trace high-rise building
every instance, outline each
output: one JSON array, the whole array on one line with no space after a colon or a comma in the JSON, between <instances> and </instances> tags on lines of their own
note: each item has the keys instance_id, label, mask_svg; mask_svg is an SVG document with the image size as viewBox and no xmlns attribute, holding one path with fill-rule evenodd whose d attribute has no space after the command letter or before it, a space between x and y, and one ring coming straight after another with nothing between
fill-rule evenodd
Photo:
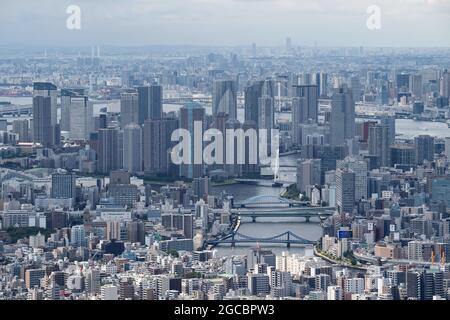
<instances>
[{"instance_id":1,"label":"high-rise building","mask_svg":"<svg viewBox=\"0 0 450 320\"><path fill-rule=\"evenodd\" d=\"M205 124L205 109L200 104L194 103L189 103L180 108L180 120L179 124L181 129L187 130L190 134L191 138L191 142L190 144L191 150L182 150L189 155L189 163L182 163L180 166L180 176L192 179L203 176L204 167L203 162L203 146L202 144L200 150L196 150L194 141L195 139L194 129L196 124L200 130L199 134L203 137L203 135Z\"/></svg>"},{"instance_id":2,"label":"high-rise building","mask_svg":"<svg viewBox=\"0 0 450 320\"><path fill-rule=\"evenodd\" d=\"M389 103L389 91L388 86L387 84L383 84L379 89L379 92L377 96L377 102L382 105L388 105Z\"/></svg>"},{"instance_id":3,"label":"high-rise building","mask_svg":"<svg viewBox=\"0 0 450 320\"><path fill-rule=\"evenodd\" d=\"M413 114L418 115L422 114L424 112L425 108L424 103L421 101L415 101L413 104L413 111L412 109Z\"/></svg>"},{"instance_id":4,"label":"high-rise building","mask_svg":"<svg viewBox=\"0 0 450 320\"><path fill-rule=\"evenodd\" d=\"M61 131L65 131L70 132L71 106L71 98L74 97L84 97L85 95L85 90L81 88L76 88L72 89L61 89L61 118L60 123Z\"/></svg>"},{"instance_id":5,"label":"high-rise building","mask_svg":"<svg viewBox=\"0 0 450 320\"><path fill-rule=\"evenodd\" d=\"M355 203L355 174L352 170L344 168L345 169L336 169L336 205L339 213L352 213Z\"/></svg>"},{"instance_id":6,"label":"high-rise building","mask_svg":"<svg viewBox=\"0 0 450 320\"><path fill-rule=\"evenodd\" d=\"M121 278L119 282L119 300L133 300L134 298L134 289L133 280L130 278Z\"/></svg>"},{"instance_id":7,"label":"high-rise building","mask_svg":"<svg viewBox=\"0 0 450 320\"><path fill-rule=\"evenodd\" d=\"M325 291L326 292L328 287L331 283L331 276L327 274L323 273L315 275L314 279L315 281L315 290Z\"/></svg>"},{"instance_id":8,"label":"high-rise building","mask_svg":"<svg viewBox=\"0 0 450 320\"><path fill-rule=\"evenodd\" d=\"M316 185L321 185L321 159L310 159L306 160L300 159L297 162L297 190L300 192L305 193L309 196L310 189Z\"/></svg>"},{"instance_id":9,"label":"high-rise building","mask_svg":"<svg viewBox=\"0 0 450 320\"><path fill-rule=\"evenodd\" d=\"M171 167L174 166L171 161L170 155L172 148L175 144L171 139L172 133L177 129L179 124L177 119L173 118L167 118L154 120L149 119L144 122L143 135L143 150L144 170L147 175L169 175L171 172Z\"/></svg>"},{"instance_id":10,"label":"high-rise building","mask_svg":"<svg viewBox=\"0 0 450 320\"><path fill-rule=\"evenodd\" d=\"M49 97L50 99L50 125L54 127L57 123L57 88L54 84L46 82L35 82L33 85L33 97Z\"/></svg>"},{"instance_id":11,"label":"high-rise building","mask_svg":"<svg viewBox=\"0 0 450 320\"><path fill-rule=\"evenodd\" d=\"M311 73L307 73L305 72L297 75L297 78L296 85L311 85L313 81Z\"/></svg>"},{"instance_id":12,"label":"high-rise building","mask_svg":"<svg viewBox=\"0 0 450 320\"><path fill-rule=\"evenodd\" d=\"M123 138L123 168L129 172L133 174L137 173L142 172L143 163L142 158L142 131L141 126L135 123L132 123L127 125L124 129Z\"/></svg>"},{"instance_id":13,"label":"high-rise building","mask_svg":"<svg viewBox=\"0 0 450 320\"><path fill-rule=\"evenodd\" d=\"M111 128L101 129L99 130L98 163L97 168L100 173L107 174L111 171L116 170L120 168L119 155L118 129L110 127Z\"/></svg>"},{"instance_id":14,"label":"high-rise building","mask_svg":"<svg viewBox=\"0 0 450 320\"><path fill-rule=\"evenodd\" d=\"M86 291L91 294L99 294L101 289L101 281L100 270L94 269L88 269L85 274L85 281Z\"/></svg>"},{"instance_id":15,"label":"high-rise building","mask_svg":"<svg viewBox=\"0 0 450 320\"><path fill-rule=\"evenodd\" d=\"M448 158L446 159L450 159L450 137L446 137L445 140L445 156Z\"/></svg>"},{"instance_id":16,"label":"high-rise building","mask_svg":"<svg viewBox=\"0 0 450 320\"><path fill-rule=\"evenodd\" d=\"M422 290L422 300L433 300L433 297L436 296L445 297L444 280L444 274L441 270L437 268L431 269L425 269L422 273L422 281L423 285Z\"/></svg>"},{"instance_id":17,"label":"high-rise building","mask_svg":"<svg viewBox=\"0 0 450 320\"><path fill-rule=\"evenodd\" d=\"M213 82L212 105L212 109L213 115L215 115L222 112L228 115L230 119L237 119L237 85L236 81L232 80L217 80Z\"/></svg>"},{"instance_id":18,"label":"high-rise building","mask_svg":"<svg viewBox=\"0 0 450 320\"><path fill-rule=\"evenodd\" d=\"M323 175L322 180L323 181L325 172L336 169L336 164L337 160L341 160L345 158L348 154L346 151L346 147L341 145L340 146L320 145L303 145L301 151L304 158L313 159L321 159L322 167L322 171Z\"/></svg>"},{"instance_id":19,"label":"high-rise building","mask_svg":"<svg viewBox=\"0 0 450 320\"><path fill-rule=\"evenodd\" d=\"M145 223L142 221L132 221L127 224L128 232L127 231L128 236L128 240L132 243L139 243L144 244L145 242Z\"/></svg>"},{"instance_id":20,"label":"high-rise building","mask_svg":"<svg viewBox=\"0 0 450 320\"><path fill-rule=\"evenodd\" d=\"M70 116L69 118L70 138L72 140L88 140L92 128L93 118L93 105L88 101L88 97L84 96L74 96L70 98L70 108L69 112Z\"/></svg>"},{"instance_id":21,"label":"high-rise building","mask_svg":"<svg viewBox=\"0 0 450 320\"><path fill-rule=\"evenodd\" d=\"M434 296L439 296L443 297L445 295L444 288L444 274L441 270L433 268L434 269L430 269L418 270L413 270L407 271L406 276L406 291L408 297L413 298L420 300L432 300Z\"/></svg>"},{"instance_id":22,"label":"high-rise building","mask_svg":"<svg viewBox=\"0 0 450 320\"><path fill-rule=\"evenodd\" d=\"M25 119L21 120L14 120L12 126L12 132L17 134L18 136L18 141L21 142L30 142L31 137L30 136L30 130L29 121Z\"/></svg>"},{"instance_id":23,"label":"high-rise building","mask_svg":"<svg viewBox=\"0 0 450 320\"><path fill-rule=\"evenodd\" d=\"M420 135L414 138L414 142L416 153L416 160L419 165L423 164L425 160L430 162L434 160L434 138L428 135Z\"/></svg>"},{"instance_id":24,"label":"high-rise building","mask_svg":"<svg viewBox=\"0 0 450 320\"><path fill-rule=\"evenodd\" d=\"M362 278L348 278L344 280L344 293L360 294L364 293L365 286L364 283L364 279Z\"/></svg>"},{"instance_id":25,"label":"high-rise building","mask_svg":"<svg viewBox=\"0 0 450 320\"><path fill-rule=\"evenodd\" d=\"M354 173L355 177L355 200L356 202L362 199L367 199L368 193L367 195L368 190L367 186L368 166L367 162L363 160L353 156L349 156L342 160L337 160L337 168L343 169L346 168L350 169Z\"/></svg>"},{"instance_id":26,"label":"high-rise building","mask_svg":"<svg viewBox=\"0 0 450 320\"><path fill-rule=\"evenodd\" d=\"M262 90L262 96L267 96L273 98L275 98L277 95L278 97L279 87L279 82L275 80L270 79L266 79L263 83Z\"/></svg>"},{"instance_id":27,"label":"high-rise building","mask_svg":"<svg viewBox=\"0 0 450 320\"><path fill-rule=\"evenodd\" d=\"M355 123L355 105L353 101L351 92L344 86L335 90L334 95L333 93L331 104L330 127L330 144L335 145L344 145L347 139L354 139L356 130Z\"/></svg>"},{"instance_id":28,"label":"high-rise building","mask_svg":"<svg viewBox=\"0 0 450 320\"><path fill-rule=\"evenodd\" d=\"M216 163L208 165L208 171L217 170L226 170L226 134L227 124L229 117L224 113L219 113L212 116L212 122L210 128L217 130L217 133L222 133L223 142L222 151L223 159L223 163ZM205 136L209 142L216 138L213 136L208 136L207 132ZM254 124L254 128L258 127L257 126L256 122L250 121L250 123ZM220 148L220 145L216 146Z\"/></svg>"},{"instance_id":29,"label":"high-rise building","mask_svg":"<svg viewBox=\"0 0 450 320\"><path fill-rule=\"evenodd\" d=\"M441 76L440 81L440 96L447 98L450 98L450 73L446 70L444 70Z\"/></svg>"},{"instance_id":30,"label":"high-rise building","mask_svg":"<svg viewBox=\"0 0 450 320\"><path fill-rule=\"evenodd\" d=\"M406 295L410 298L414 298L420 300L421 300L422 296L422 290L421 271L411 270L406 273Z\"/></svg>"},{"instance_id":31,"label":"high-rise building","mask_svg":"<svg viewBox=\"0 0 450 320\"><path fill-rule=\"evenodd\" d=\"M442 178L436 178L432 180L432 190L431 197L433 201L442 201L446 206L448 209L450 206L450 178L444 177L440 177Z\"/></svg>"},{"instance_id":32,"label":"high-rise building","mask_svg":"<svg viewBox=\"0 0 450 320\"><path fill-rule=\"evenodd\" d=\"M259 274L249 274L248 277L248 288L249 290L251 295L264 295L269 294L270 290L269 281L269 276L265 274L257 273Z\"/></svg>"},{"instance_id":33,"label":"high-rise building","mask_svg":"<svg viewBox=\"0 0 450 320\"><path fill-rule=\"evenodd\" d=\"M52 182L51 193L51 197L54 198L61 199L59 198L66 199L70 198L74 199L76 194L76 176L71 173L55 173L51 175Z\"/></svg>"},{"instance_id":34,"label":"high-rise building","mask_svg":"<svg viewBox=\"0 0 450 320\"><path fill-rule=\"evenodd\" d=\"M339 286L329 286L327 289L327 300L343 300L344 296L343 289Z\"/></svg>"},{"instance_id":35,"label":"high-rise building","mask_svg":"<svg viewBox=\"0 0 450 320\"><path fill-rule=\"evenodd\" d=\"M121 118L121 129L125 128L128 124L135 123L139 123L139 107L138 100L139 96L137 92L132 90L121 93L121 98L120 104Z\"/></svg>"},{"instance_id":36,"label":"high-rise building","mask_svg":"<svg viewBox=\"0 0 450 320\"><path fill-rule=\"evenodd\" d=\"M258 154L259 144L255 147L251 145L250 139L245 139L244 145L245 151L245 162L242 166L242 174L250 176L258 175L260 172L260 168L258 164L258 158L256 155ZM257 131L257 127L256 123L252 122L244 122L242 128L244 132L248 132L248 130L253 130Z\"/></svg>"},{"instance_id":37,"label":"high-rise building","mask_svg":"<svg viewBox=\"0 0 450 320\"><path fill-rule=\"evenodd\" d=\"M259 114L258 129L263 129L267 130L267 142L268 150L270 150L272 134L272 130L274 127L275 120L274 119L274 99L269 96L264 96L259 99Z\"/></svg>"},{"instance_id":38,"label":"high-rise building","mask_svg":"<svg viewBox=\"0 0 450 320\"><path fill-rule=\"evenodd\" d=\"M293 85L293 97L306 98L306 107L302 110L303 114L302 119L315 123L318 121L318 91L316 85Z\"/></svg>"},{"instance_id":39,"label":"high-rise building","mask_svg":"<svg viewBox=\"0 0 450 320\"><path fill-rule=\"evenodd\" d=\"M46 273L46 269L29 269L25 271L25 285L27 289L32 289L36 286L39 288L41 279L45 277Z\"/></svg>"},{"instance_id":40,"label":"high-rise building","mask_svg":"<svg viewBox=\"0 0 450 320\"><path fill-rule=\"evenodd\" d=\"M388 126L388 135L389 145L391 145L395 143L396 129L396 121L395 117L386 116L382 116L380 119L380 124L383 125Z\"/></svg>"},{"instance_id":41,"label":"high-rise building","mask_svg":"<svg viewBox=\"0 0 450 320\"><path fill-rule=\"evenodd\" d=\"M108 284L101 287L101 300L118 300L119 298L118 291L118 287L114 285L110 284Z\"/></svg>"},{"instance_id":42,"label":"high-rise building","mask_svg":"<svg viewBox=\"0 0 450 320\"><path fill-rule=\"evenodd\" d=\"M294 97L292 100L292 135L293 143L297 145L302 145L302 135L301 133L303 124L307 123L307 99L304 97Z\"/></svg>"},{"instance_id":43,"label":"high-rise building","mask_svg":"<svg viewBox=\"0 0 450 320\"><path fill-rule=\"evenodd\" d=\"M369 147L369 155L377 157L377 167L390 167L389 138L389 127L385 125L381 125L377 124L378 125L373 125L369 127L369 137L368 141Z\"/></svg>"},{"instance_id":44,"label":"high-rise building","mask_svg":"<svg viewBox=\"0 0 450 320\"><path fill-rule=\"evenodd\" d=\"M423 94L423 84L422 75L420 74L413 74L415 75L411 75L410 80L409 86L412 96L416 98L417 99L421 99Z\"/></svg>"},{"instance_id":45,"label":"high-rise building","mask_svg":"<svg viewBox=\"0 0 450 320\"><path fill-rule=\"evenodd\" d=\"M138 199L138 190L136 185L132 184L110 184L108 187L108 196L114 199L114 204L118 205L122 207L126 206L131 208Z\"/></svg>"},{"instance_id":46,"label":"high-rise building","mask_svg":"<svg viewBox=\"0 0 450 320\"><path fill-rule=\"evenodd\" d=\"M402 73L400 73L396 75L396 85L399 93L400 92L409 92L410 74Z\"/></svg>"},{"instance_id":47,"label":"high-rise building","mask_svg":"<svg viewBox=\"0 0 450 320\"><path fill-rule=\"evenodd\" d=\"M232 137L225 135L224 143L225 149L224 156L225 170L229 177L230 176L238 177L242 175L242 170L243 166L240 160L241 152L245 156L245 150L243 150L242 141L238 140L238 135L233 135ZM229 119L226 123L226 130L231 130L234 132L238 132L242 127L241 123L237 120L233 119ZM266 149L270 152L270 141L269 141ZM231 146L234 146L233 151ZM268 133L268 140L270 135ZM234 152L234 157L232 156Z\"/></svg>"},{"instance_id":48,"label":"high-rise building","mask_svg":"<svg viewBox=\"0 0 450 320\"><path fill-rule=\"evenodd\" d=\"M138 117L138 124L142 126L147 119L156 120L161 119L162 115L163 95L163 91L162 86L158 85L150 85L152 86L137 87L138 95L138 101L139 106Z\"/></svg>"},{"instance_id":49,"label":"high-rise building","mask_svg":"<svg viewBox=\"0 0 450 320\"><path fill-rule=\"evenodd\" d=\"M245 88L245 122L253 122L257 124L259 120L259 100L262 96L262 89L265 81L257 81Z\"/></svg>"},{"instance_id":50,"label":"high-rise building","mask_svg":"<svg viewBox=\"0 0 450 320\"><path fill-rule=\"evenodd\" d=\"M162 220L162 225L166 228L174 230L182 230L186 238L191 239L194 237L194 215L190 214L180 214L164 214L161 216Z\"/></svg>"},{"instance_id":51,"label":"high-rise building","mask_svg":"<svg viewBox=\"0 0 450 320\"><path fill-rule=\"evenodd\" d=\"M327 96L328 88L328 74L323 72L320 72L320 78L319 95L321 97L325 97Z\"/></svg>"},{"instance_id":52,"label":"high-rise building","mask_svg":"<svg viewBox=\"0 0 450 320\"><path fill-rule=\"evenodd\" d=\"M396 167L408 170L410 168L415 167L416 163L416 151L414 147L410 145L399 144L395 144L390 146L390 167Z\"/></svg>"},{"instance_id":53,"label":"high-rise building","mask_svg":"<svg viewBox=\"0 0 450 320\"><path fill-rule=\"evenodd\" d=\"M74 247L82 247L86 246L87 242L86 237L86 231L84 225L76 225L71 228L71 233L70 231L71 239L70 244Z\"/></svg>"},{"instance_id":54,"label":"high-rise building","mask_svg":"<svg viewBox=\"0 0 450 320\"><path fill-rule=\"evenodd\" d=\"M53 143L53 135L51 119L52 106L51 103L51 97L35 96L33 99L33 141L40 144L45 147L50 147Z\"/></svg>"},{"instance_id":55,"label":"high-rise building","mask_svg":"<svg viewBox=\"0 0 450 320\"><path fill-rule=\"evenodd\" d=\"M360 80L358 76L352 76L350 79L350 87L352 95L352 98L354 102L357 102L361 100L361 84Z\"/></svg>"},{"instance_id":56,"label":"high-rise building","mask_svg":"<svg viewBox=\"0 0 450 320\"><path fill-rule=\"evenodd\" d=\"M211 178L207 177L201 177L193 179L192 185L193 193L199 198L204 198L204 197L209 195L210 188Z\"/></svg>"}]
</instances>

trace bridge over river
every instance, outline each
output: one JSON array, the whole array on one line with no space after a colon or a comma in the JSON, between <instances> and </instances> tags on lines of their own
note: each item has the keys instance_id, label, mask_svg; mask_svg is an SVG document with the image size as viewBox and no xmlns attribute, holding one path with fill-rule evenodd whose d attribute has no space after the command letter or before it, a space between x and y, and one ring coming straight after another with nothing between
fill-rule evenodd
<instances>
[{"instance_id":1,"label":"bridge over river","mask_svg":"<svg viewBox=\"0 0 450 320\"><path fill-rule=\"evenodd\" d=\"M233 247L237 244L250 244L254 243L271 244L286 244L289 249L292 244L306 246L314 245L317 241L312 241L301 237L289 231L270 237L253 237L241 234L238 232L230 234L224 237L219 239L215 239L206 241L205 246L215 247L224 244L228 244Z\"/></svg>"},{"instance_id":2,"label":"bridge over river","mask_svg":"<svg viewBox=\"0 0 450 320\"><path fill-rule=\"evenodd\" d=\"M334 214L335 210L335 207L318 207L308 206L308 202L296 201L291 200L277 196L271 196L263 195L250 198L242 202L234 204L233 209L231 209L231 214L241 217L250 217L254 223L257 218L280 217L300 217L305 218L308 223L311 218L317 218L321 221Z\"/></svg>"},{"instance_id":3,"label":"bridge over river","mask_svg":"<svg viewBox=\"0 0 450 320\"><path fill-rule=\"evenodd\" d=\"M332 207L311 207L305 202L294 201L277 196L256 196L240 203L236 203L231 210L231 224L229 233L220 237L209 239L204 242L204 248L211 248L225 244L230 245L233 247L237 244L250 244L254 243L271 244L285 244L289 248L292 244L304 246L309 245L313 245L317 242L302 237L290 231L286 231L277 235L264 237L257 237L242 234L238 231L243 218L250 217L254 223L257 218L278 217L304 217L308 223L311 218L317 218L321 223L328 217L334 214L336 208Z\"/></svg>"}]
</instances>

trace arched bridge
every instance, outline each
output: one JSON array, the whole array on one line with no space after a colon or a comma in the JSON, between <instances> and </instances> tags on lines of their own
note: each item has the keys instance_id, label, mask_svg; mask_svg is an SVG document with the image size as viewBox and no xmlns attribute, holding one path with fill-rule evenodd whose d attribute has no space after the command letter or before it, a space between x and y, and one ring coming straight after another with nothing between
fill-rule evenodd
<instances>
[{"instance_id":1,"label":"arched bridge","mask_svg":"<svg viewBox=\"0 0 450 320\"><path fill-rule=\"evenodd\" d=\"M306 202L292 200L284 198L280 196L264 195L259 195L247 199L241 202L234 203L234 208L247 208L268 207L289 207L306 206Z\"/></svg>"},{"instance_id":2,"label":"arched bridge","mask_svg":"<svg viewBox=\"0 0 450 320\"><path fill-rule=\"evenodd\" d=\"M309 207L307 202L295 201L276 196L269 196L265 195L263 196L258 196L250 198L240 203L235 204L233 209L231 209L231 213L236 216L251 218L254 223L257 217L258 218L289 217L300 217L305 218L308 223L312 217L320 218L320 222L333 215L335 211L335 207Z\"/></svg>"},{"instance_id":3,"label":"arched bridge","mask_svg":"<svg viewBox=\"0 0 450 320\"><path fill-rule=\"evenodd\" d=\"M209 246L214 247L223 244L229 244L233 247L237 244L241 243L245 244L252 243L257 243L280 244L286 244L288 248L293 244L300 245L312 245L316 243L316 241L307 240L289 231L280 234L275 236L264 238L253 237L241 234L238 232L230 234L222 238L218 239L213 239L205 241L205 246Z\"/></svg>"}]
</instances>

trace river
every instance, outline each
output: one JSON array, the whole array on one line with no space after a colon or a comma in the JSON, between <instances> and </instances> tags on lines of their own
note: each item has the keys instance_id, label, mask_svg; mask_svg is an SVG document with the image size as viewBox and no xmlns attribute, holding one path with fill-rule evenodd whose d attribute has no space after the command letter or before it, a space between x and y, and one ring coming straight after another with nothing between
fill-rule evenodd
<instances>
[{"instance_id":1,"label":"river","mask_svg":"<svg viewBox=\"0 0 450 320\"><path fill-rule=\"evenodd\" d=\"M318 240L322 234L322 230L318 222L312 219L310 223L306 223L304 218L258 218L254 224L250 219L244 219L239 229L239 233L254 237L268 237L277 235L289 231L308 240ZM226 191L230 195L234 195L234 202L240 202L252 197L260 195L278 196L283 191L283 187L278 187L251 185L238 184L233 185L213 187L213 195L219 195L222 191ZM217 249L219 255L241 254L251 255L251 246L237 246L233 249L228 246L219 246ZM295 165L297 157L296 154L280 158L280 165L282 170L282 165ZM272 250L274 253L281 254L282 251L287 251L287 246L279 246L264 245L263 248ZM286 172L280 176L282 180L295 182L295 177L294 172ZM292 245L289 252L294 253L303 253L305 248Z\"/></svg>"}]
</instances>

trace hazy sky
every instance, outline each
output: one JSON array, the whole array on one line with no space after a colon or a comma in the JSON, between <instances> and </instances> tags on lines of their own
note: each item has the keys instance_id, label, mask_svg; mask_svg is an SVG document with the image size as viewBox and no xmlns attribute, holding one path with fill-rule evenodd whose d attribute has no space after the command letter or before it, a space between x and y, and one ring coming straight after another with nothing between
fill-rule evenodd
<instances>
[{"instance_id":1,"label":"hazy sky","mask_svg":"<svg viewBox=\"0 0 450 320\"><path fill-rule=\"evenodd\" d=\"M292 38L293 45L314 45L315 40L321 46L450 46L450 0L268 0L0 0L0 44L13 44L74 45L183 45L247 45L254 42L260 45L283 45L287 36ZM69 16L66 12L68 5L78 5L81 10L81 30L67 30L66 21ZM366 21L369 15L366 11L370 5L378 5L381 9L381 30L369 30L366 26Z\"/></svg>"}]
</instances>

